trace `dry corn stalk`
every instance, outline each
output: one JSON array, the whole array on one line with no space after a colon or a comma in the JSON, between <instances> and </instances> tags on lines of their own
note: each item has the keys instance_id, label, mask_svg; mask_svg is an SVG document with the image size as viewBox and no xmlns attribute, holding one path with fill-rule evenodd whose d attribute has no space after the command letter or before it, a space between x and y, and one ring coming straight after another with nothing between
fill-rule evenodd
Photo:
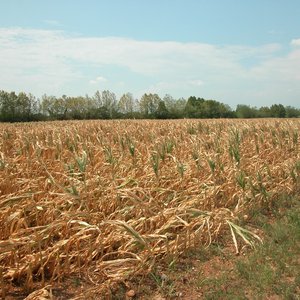
<instances>
[{"instance_id":1,"label":"dry corn stalk","mask_svg":"<svg viewBox=\"0 0 300 300\"><path fill-rule=\"evenodd\" d=\"M282 193L292 194L300 190L300 165L299 142L295 133L300 130L300 120L200 120L160 121L87 121L49 122L34 124L0 124L0 156L3 163L0 172L0 276L2 296L9 292L9 281L23 282L25 290L32 291L38 283L54 285L62 279L79 275L90 283L91 287L86 295L106 291L113 283L135 275L149 272L156 261L164 255L183 253L187 249L210 244L227 233L231 234L237 253L241 242L254 246L261 238L249 228L239 227L239 216L248 214L251 209L269 209ZM41 289L41 297L47 298L48 289Z\"/></svg>"}]
</instances>

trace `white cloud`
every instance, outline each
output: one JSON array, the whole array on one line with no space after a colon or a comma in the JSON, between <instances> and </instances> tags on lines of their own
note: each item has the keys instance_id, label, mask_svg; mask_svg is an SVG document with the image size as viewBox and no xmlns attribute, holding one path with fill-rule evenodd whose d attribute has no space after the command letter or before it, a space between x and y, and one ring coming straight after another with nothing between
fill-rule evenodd
<instances>
[{"instance_id":1,"label":"white cloud","mask_svg":"<svg viewBox=\"0 0 300 300\"><path fill-rule=\"evenodd\" d=\"M188 83L195 86L201 86L205 83L201 80L197 79L198 80L190 80Z\"/></svg>"},{"instance_id":2,"label":"white cloud","mask_svg":"<svg viewBox=\"0 0 300 300\"><path fill-rule=\"evenodd\" d=\"M291 41L291 45L294 46L300 46L300 39L294 39Z\"/></svg>"},{"instance_id":3,"label":"white cloud","mask_svg":"<svg viewBox=\"0 0 300 300\"><path fill-rule=\"evenodd\" d=\"M107 79L106 78L102 76L98 76L98 77L95 78L97 79L90 80L89 83L92 84L96 84L100 83L107 82Z\"/></svg>"},{"instance_id":4,"label":"white cloud","mask_svg":"<svg viewBox=\"0 0 300 300\"><path fill-rule=\"evenodd\" d=\"M41 30L17 28L0 28L0 80L2 89L29 91L39 95L43 93L58 94L66 93L74 87L74 94L85 94L89 85L93 86L99 83L105 83L106 87L112 89L117 87L122 88L118 83L121 79L112 72L109 81L102 75L90 80L88 76L78 66L84 66L108 70L110 66L127 70L125 77L129 77L132 72L143 78L145 86L125 85L133 94L145 89L160 93L169 93L175 96L195 94L199 96L218 99L228 103L236 103L257 100L258 106L262 101L278 99L284 99L287 90L293 90L294 94L289 96L291 100L300 98L300 72L300 50L297 46L291 48L286 55L281 54L281 46L277 44L270 44L252 47L236 45L230 46L219 46L201 43L193 43L142 41L115 37L86 37L70 35L65 32L56 30ZM291 42L292 46L300 45L300 39L296 39ZM251 64L246 63L251 60Z\"/></svg>"},{"instance_id":5,"label":"white cloud","mask_svg":"<svg viewBox=\"0 0 300 300\"><path fill-rule=\"evenodd\" d=\"M105 82L108 80L106 78L102 76L98 76L96 79L97 81L101 82Z\"/></svg>"}]
</instances>

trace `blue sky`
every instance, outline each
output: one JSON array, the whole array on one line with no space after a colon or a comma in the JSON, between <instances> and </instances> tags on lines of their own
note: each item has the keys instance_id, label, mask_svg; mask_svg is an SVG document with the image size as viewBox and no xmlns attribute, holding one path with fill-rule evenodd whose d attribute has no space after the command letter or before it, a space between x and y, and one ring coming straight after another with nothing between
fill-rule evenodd
<instances>
[{"instance_id":1,"label":"blue sky","mask_svg":"<svg viewBox=\"0 0 300 300\"><path fill-rule=\"evenodd\" d=\"M30 92L39 97L44 93L59 96L63 94L72 95L92 95L98 90L110 89L119 96L129 91L138 99L144 92L156 92L162 97L167 93L176 98L193 95L209 99L215 99L235 107L239 102L255 106L269 105L279 103L300 107L300 0L294 0L159 0L148 1L144 0L62 0L58 1L16 0L0 0L1 17L0 22L0 89Z\"/></svg>"}]
</instances>

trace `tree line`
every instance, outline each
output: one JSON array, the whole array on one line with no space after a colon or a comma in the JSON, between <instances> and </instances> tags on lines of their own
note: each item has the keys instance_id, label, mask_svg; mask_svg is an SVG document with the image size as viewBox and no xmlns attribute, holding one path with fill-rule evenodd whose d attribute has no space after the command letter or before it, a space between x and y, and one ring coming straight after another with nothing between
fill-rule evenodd
<instances>
[{"instance_id":1,"label":"tree line","mask_svg":"<svg viewBox=\"0 0 300 300\"><path fill-rule=\"evenodd\" d=\"M87 95L83 97L69 97L65 95L59 97L43 95L40 99L31 94L1 91L0 93L0 121L5 122L20 122L50 120L97 119L128 119L132 118L139 119L145 118L150 119L167 119L190 118L269 118L267 117L289 118L300 117L300 109L293 107L280 104L275 104L269 107L265 106L259 108L241 104L237 105L236 109L232 110L230 106L215 100L206 100L202 98L191 96L187 99L182 98L176 99L169 95L165 95L162 99L156 94L146 93L139 99L135 99L131 93L125 93L118 100L114 93L107 90L102 91L98 91L91 97Z\"/></svg>"}]
</instances>

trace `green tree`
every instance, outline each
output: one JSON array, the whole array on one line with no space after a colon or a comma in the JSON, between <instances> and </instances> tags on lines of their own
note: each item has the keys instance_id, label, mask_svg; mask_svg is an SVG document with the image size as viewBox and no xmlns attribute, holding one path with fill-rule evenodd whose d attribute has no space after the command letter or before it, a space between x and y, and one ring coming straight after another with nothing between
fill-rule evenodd
<instances>
[{"instance_id":1,"label":"green tree","mask_svg":"<svg viewBox=\"0 0 300 300\"><path fill-rule=\"evenodd\" d=\"M96 108L99 108L103 106L102 96L100 92L100 91L97 90L95 93L94 97L93 98L94 101L96 105Z\"/></svg>"},{"instance_id":2,"label":"green tree","mask_svg":"<svg viewBox=\"0 0 300 300\"><path fill-rule=\"evenodd\" d=\"M15 108L17 100L17 96L14 92L10 93L4 91L0 91L0 99L1 117L1 121L13 121L15 116Z\"/></svg>"},{"instance_id":3,"label":"green tree","mask_svg":"<svg viewBox=\"0 0 300 300\"><path fill-rule=\"evenodd\" d=\"M134 109L134 99L132 94L131 93L127 93L122 95L118 103L118 111L123 114L129 116L129 117L132 116Z\"/></svg>"},{"instance_id":4,"label":"green tree","mask_svg":"<svg viewBox=\"0 0 300 300\"><path fill-rule=\"evenodd\" d=\"M147 118L149 117L153 117L158 108L159 104L161 100L159 96L156 94L147 94L145 93L141 98L140 103L139 101L140 111L142 115L142 116Z\"/></svg>"},{"instance_id":5,"label":"green tree","mask_svg":"<svg viewBox=\"0 0 300 300\"><path fill-rule=\"evenodd\" d=\"M67 112L66 117L69 119L85 119L87 115L88 106L86 102L86 98L84 97L68 97L64 100L66 101L65 106L66 104Z\"/></svg>"},{"instance_id":6,"label":"green tree","mask_svg":"<svg viewBox=\"0 0 300 300\"><path fill-rule=\"evenodd\" d=\"M41 105L42 107L42 111L51 119L66 119L67 117L68 106L67 103L67 96L65 95L59 98L54 97L56 96L51 96L43 95L42 97L42 101Z\"/></svg>"},{"instance_id":7,"label":"green tree","mask_svg":"<svg viewBox=\"0 0 300 300\"><path fill-rule=\"evenodd\" d=\"M281 104L273 104L270 108L271 115L272 117L283 118L285 117L286 113L284 106Z\"/></svg>"},{"instance_id":8,"label":"green tree","mask_svg":"<svg viewBox=\"0 0 300 300\"><path fill-rule=\"evenodd\" d=\"M201 98L197 98L194 96L192 96L188 98L185 108L185 115L190 118L202 118L204 117L203 106L205 99Z\"/></svg>"},{"instance_id":9,"label":"green tree","mask_svg":"<svg viewBox=\"0 0 300 300\"><path fill-rule=\"evenodd\" d=\"M222 103L219 103L219 109L220 117L223 118L232 118L236 117L235 112L233 112L230 106L226 104Z\"/></svg>"},{"instance_id":10,"label":"green tree","mask_svg":"<svg viewBox=\"0 0 300 300\"><path fill-rule=\"evenodd\" d=\"M247 105L239 104L236 108L236 114L238 118L253 118L257 117L257 109L255 107L251 107Z\"/></svg>"},{"instance_id":11,"label":"green tree","mask_svg":"<svg viewBox=\"0 0 300 300\"><path fill-rule=\"evenodd\" d=\"M31 119L31 111L33 103L32 102L30 98L24 92L20 92L22 93L19 93L17 98L15 110L15 116L16 120L21 121L30 121Z\"/></svg>"},{"instance_id":12,"label":"green tree","mask_svg":"<svg viewBox=\"0 0 300 300\"><path fill-rule=\"evenodd\" d=\"M102 93L102 97L103 107L108 110L109 116L110 118L114 118L116 114L117 110L117 102L116 95L108 90L104 90Z\"/></svg>"},{"instance_id":13,"label":"green tree","mask_svg":"<svg viewBox=\"0 0 300 300\"><path fill-rule=\"evenodd\" d=\"M202 105L203 113L204 117L209 118L219 118L221 117L220 104L220 103L214 100L205 100Z\"/></svg>"},{"instance_id":14,"label":"green tree","mask_svg":"<svg viewBox=\"0 0 300 300\"><path fill-rule=\"evenodd\" d=\"M264 118L268 118L271 117L271 112L269 107L265 106L261 107L260 107L258 111L258 117Z\"/></svg>"},{"instance_id":15,"label":"green tree","mask_svg":"<svg viewBox=\"0 0 300 300\"><path fill-rule=\"evenodd\" d=\"M29 93L28 96L25 92L20 92L17 96L15 92L8 93L4 91L0 91L0 120L2 121L17 122L36 120L39 112L37 99L33 95Z\"/></svg>"},{"instance_id":16,"label":"green tree","mask_svg":"<svg viewBox=\"0 0 300 300\"><path fill-rule=\"evenodd\" d=\"M165 102L161 100L158 105L158 107L155 113L155 117L158 119L168 119L170 114L169 113L168 109L166 107Z\"/></svg>"},{"instance_id":17,"label":"green tree","mask_svg":"<svg viewBox=\"0 0 300 300\"><path fill-rule=\"evenodd\" d=\"M300 117L300 109L296 109L295 107L287 106L285 108L286 113L286 117L289 118L295 118Z\"/></svg>"},{"instance_id":18,"label":"green tree","mask_svg":"<svg viewBox=\"0 0 300 300\"><path fill-rule=\"evenodd\" d=\"M172 95L166 94L163 99L164 102L167 109L169 113L169 118L181 118L185 115L184 114L186 103L187 101L183 98L175 99L171 96Z\"/></svg>"},{"instance_id":19,"label":"green tree","mask_svg":"<svg viewBox=\"0 0 300 300\"><path fill-rule=\"evenodd\" d=\"M187 117L194 118L217 118L234 117L234 114L229 106L215 100L206 100L202 98L196 98L195 96L191 96L188 100L185 107L185 114Z\"/></svg>"},{"instance_id":20,"label":"green tree","mask_svg":"<svg viewBox=\"0 0 300 300\"><path fill-rule=\"evenodd\" d=\"M42 96L41 103L41 108L43 115L44 115L48 117L54 117L54 112L53 107L55 100L56 102L56 97L54 96L49 96L45 94Z\"/></svg>"}]
</instances>

